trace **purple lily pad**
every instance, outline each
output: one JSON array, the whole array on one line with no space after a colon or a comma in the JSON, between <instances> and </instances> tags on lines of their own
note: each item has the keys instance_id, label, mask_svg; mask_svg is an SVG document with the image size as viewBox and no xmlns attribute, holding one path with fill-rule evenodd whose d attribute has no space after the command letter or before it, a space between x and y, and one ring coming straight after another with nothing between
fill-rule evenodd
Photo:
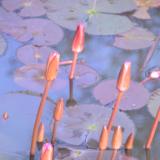
<instances>
[{"instance_id":1,"label":"purple lily pad","mask_svg":"<svg viewBox=\"0 0 160 160\"><path fill-rule=\"evenodd\" d=\"M32 44L41 46L42 45L51 45L59 43L62 40L63 36L63 30L61 28L51 21L46 19L39 18L36 18L32 19L28 19L24 20L23 26L24 25L26 27L26 31L23 35L18 38L16 38L20 41L27 41L22 37L31 37L27 40L31 39L34 39L32 40Z\"/></svg>"},{"instance_id":2,"label":"purple lily pad","mask_svg":"<svg viewBox=\"0 0 160 160\"><path fill-rule=\"evenodd\" d=\"M149 31L145 29L137 27L136 27L132 29L127 32L123 33L124 34L119 34L115 39L115 41L113 45L116 47L128 50L140 49L150 47L153 43L155 39L155 37L152 32Z\"/></svg>"},{"instance_id":3,"label":"purple lily pad","mask_svg":"<svg viewBox=\"0 0 160 160\"><path fill-rule=\"evenodd\" d=\"M120 104L119 109L124 110L129 110L138 109L146 105L149 98L150 94L146 88L141 84L137 82L133 81L131 81L131 84L128 90L128 91L125 92ZM106 105L112 103L110 102L114 102L118 93L118 91L116 88L116 80L105 80L101 82L93 89L93 94L94 96L101 104ZM139 96L140 95L142 96Z\"/></svg>"},{"instance_id":4,"label":"purple lily pad","mask_svg":"<svg viewBox=\"0 0 160 160\"><path fill-rule=\"evenodd\" d=\"M55 50L49 47L45 46L38 46L30 45L26 45L18 49L17 54L18 61L19 60L23 63L28 65L30 64L34 64L41 63L46 64L46 63L48 59L48 57L50 53L55 51Z\"/></svg>"},{"instance_id":5,"label":"purple lily pad","mask_svg":"<svg viewBox=\"0 0 160 160\"><path fill-rule=\"evenodd\" d=\"M0 56L3 55L7 47L7 44L4 38L0 35Z\"/></svg>"},{"instance_id":6,"label":"purple lily pad","mask_svg":"<svg viewBox=\"0 0 160 160\"><path fill-rule=\"evenodd\" d=\"M57 158L63 160L96 160L99 153L99 151L95 150L86 149L88 150L80 149L76 149L64 147L63 146L58 148L58 154ZM128 155L123 154L119 151L109 151L107 150L103 152L104 154L102 159L107 160L113 159L112 158L112 156L115 152L116 158L113 160L137 160L136 158L127 156Z\"/></svg>"},{"instance_id":7,"label":"purple lily pad","mask_svg":"<svg viewBox=\"0 0 160 160\"><path fill-rule=\"evenodd\" d=\"M2 6L9 11L13 12L14 11L19 10L19 13L18 14L23 17L35 17L44 15L46 12L44 8L43 3L39 0L13 0L15 1L7 0L3 0L2 2Z\"/></svg>"},{"instance_id":8,"label":"purple lily pad","mask_svg":"<svg viewBox=\"0 0 160 160\"><path fill-rule=\"evenodd\" d=\"M93 4L93 1L81 2L83 1L61 0L58 5L54 5L55 4L51 1L47 1L45 5L48 9L47 13L47 17L55 22L60 25L67 28L68 29L75 30L77 26L78 23L85 21L86 23L86 32L90 34L97 35L113 35L119 33L121 33L127 31L132 28L135 24L130 21L126 16L111 14L114 13L121 13L126 11L135 9L136 5L131 6L130 4L134 4L133 0L127 1L129 2L124 4L126 4L126 8L122 6L120 1L116 1L112 3L108 1L102 0L97 2L97 4ZM59 2L55 1L56 4Z\"/></svg>"},{"instance_id":9,"label":"purple lily pad","mask_svg":"<svg viewBox=\"0 0 160 160\"><path fill-rule=\"evenodd\" d=\"M22 94L6 94L2 96L1 95L0 100L3 104L0 108L0 112L1 114L5 112L6 111L9 113L10 117L7 121L0 121L1 132L0 133L0 141L4 144L0 146L0 150L1 154L6 152L10 154L7 155L19 153L25 153L29 150L30 146L30 142L35 119L38 107L40 101L40 97L30 96ZM46 106L43 113L42 120L44 124L46 129L50 127L49 122L52 118L51 119L52 115L53 104L48 101L47 100L46 105ZM23 154L22 158L25 155ZM17 137L18 134L18 139Z\"/></svg>"},{"instance_id":10,"label":"purple lily pad","mask_svg":"<svg viewBox=\"0 0 160 160\"><path fill-rule=\"evenodd\" d=\"M43 64L30 64L32 65L27 65L17 69L15 72L14 77L14 81L19 85L22 87L35 91L42 92L45 84L45 76L44 78L45 65ZM94 84L98 82L100 78L97 72L88 66L83 64L77 64L76 68L75 77L75 85L78 87L84 88L89 87ZM68 78L70 67L66 66L60 66L59 72L57 78L54 82L51 90L56 91L54 90L58 91L65 88L68 83Z\"/></svg>"},{"instance_id":11,"label":"purple lily pad","mask_svg":"<svg viewBox=\"0 0 160 160\"><path fill-rule=\"evenodd\" d=\"M14 81L19 85L22 87L35 91L42 92L44 88L46 80L45 82L44 72L45 70L45 65L37 64L33 64L31 65L27 65L17 69L15 72L14 77ZM64 75L63 77L64 70L61 70L60 68L57 79L53 82L51 89L51 91L59 90L64 89L66 85L66 81Z\"/></svg>"},{"instance_id":12,"label":"purple lily pad","mask_svg":"<svg viewBox=\"0 0 160 160\"><path fill-rule=\"evenodd\" d=\"M149 99L147 107L148 107L148 111L150 112L153 117L155 117L157 113L158 107L159 109L160 101L160 88L159 88L154 91L152 93Z\"/></svg>"},{"instance_id":13,"label":"purple lily pad","mask_svg":"<svg viewBox=\"0 0 160 160\"><path fill-rule=\"evenodd\" d=\"M75 145L79 145L83 143L87 144L88 147L93 148L97 148L98 143L101 131L103 126L108 122L112 109L97 105L91 104L85 104L83 105L78 105L71 108L66 108L62 119L59 124L57 131L57 138L69 144ZM118 112L115 120L113 124L113 126L121 125L124 129L123 134L123 144L130 132L135 132L135 128L134 124L130 118L124 113L120 112ZM111 147L111 138L109 140L109 147ZM111 130L111 136L112 138L113 132L113 130Z\"/></svg>"}]
</instances>

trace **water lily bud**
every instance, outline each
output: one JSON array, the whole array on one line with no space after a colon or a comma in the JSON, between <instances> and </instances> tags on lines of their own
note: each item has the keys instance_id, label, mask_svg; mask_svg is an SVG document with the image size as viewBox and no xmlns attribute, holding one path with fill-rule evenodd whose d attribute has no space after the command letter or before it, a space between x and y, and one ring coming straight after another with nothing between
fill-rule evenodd
<instances>
[{"instance_id":1,"label":"water lily bud","mask_svg":"<svg viewBox=\"0 0 160 160\"><path fill-rule=\"evenodd\" d=\"M45 130L44 125L42 122L39 127L38 137L37 138L37 142L41 143L42 141L43 143L44 138L44 134Z\"/></svg>"},{"instance_id":2,"label":"water lily bud","mask_svg":"<svg viewBox=\"0 0 160 160\"><path fill-rule=\"evenodd\" d=\"M49 55L49 56L46 68L45 76L47 81L51 81L55 79L56 78L59 67L60 55L56 52L52 53Z\"/></svg>"},{"instance_id":3,"label":"water lily bud","mask_svg":"<svg viewBox=\"0 0 160 160\"><path fill-rule=\"evenodd\" d=\"M125 144L125 149L129 150L133 149L134 138L134 134L132 132L128 137Z\"/></svg>"},{"instance_id":4,"label":"water lily bud","mask_svg":"<svg viewBox=\"0 0 160 160\"><path fill-rule=\"evenodd\" d=\"M122 129L121 126L119 126L115 128L114 131L114 132L112 140L112 148L115 149L120 149L122 142L122 137L123 139L122 135L123 137L122 133Z\"/></svg>"},{"instance_id":5,"label":"water lily bud","mask_svg":"<svg viewBox=\"0 0 160 160\"><path fill-rule=\"evenodd\" d=\"M82 23L78 25L75 33L72 45L72 50L74 53L78 53L82 51L84 48L85 33L85 29L84 24L82 24Z\"/></svg>"},{"instance_id":6,"label":"water lily bud","mask_svg":"<svg viewBox=\"0 0 160 160\"><path fill-rule=\"evenodd\" d=\"M64 107L64 101L62 97L61 99L60 99L57 101L54 113L54 118L57 122L58 121L62 118Z\"/></svg>"},{"instance_id":7,"label":"water lily bud","mask_svg":"<svg viewBox=\"0 0 160 160\"><path fill-rule=\"evenodd\" d=\"M102 130L99 142L99 149L101 150L105 150L107 148L108 142L108 131L106 126L104 126Z\"/></svg>"},{"instance_id":8,"label":"water lily bud","mask_svg":"<svg viewBox=\"0 0 160 160\"><path fill-rule=\"evenodd\" d=\"M8 112L4 112L3 115L3 119L6 120L9 118Z\"/></svg>"},{"instance_id":9,"label":"water lily bud","mask_svg":"<svg viewBox=\"0 0 160 160\"><path fill-rule=\"evenodd\" d=\"M45 143L42 148L40 159L41 160L53 160L53 149L52 144L48 143Z\"/></svg>"},{"instance_id":10,"label":"water lily bud","mask_svg":"<svg viewBox=\"0 0 160 160\"><path fill-rule=\"evenodd\" d=\"M122 92L126 91L127 90L128 90L130 84L131 74L131 62L125 62L122 66L120 71L119 74L117 82L117 89Z\"/></svg>"}]
</instances>

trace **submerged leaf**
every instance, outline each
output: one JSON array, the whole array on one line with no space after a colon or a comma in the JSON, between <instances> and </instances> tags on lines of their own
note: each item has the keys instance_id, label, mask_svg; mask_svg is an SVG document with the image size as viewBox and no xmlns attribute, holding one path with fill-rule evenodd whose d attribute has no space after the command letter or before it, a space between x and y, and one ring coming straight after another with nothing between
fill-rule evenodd
<instances>
[{"instance_id":1,"label":"submerged leaf","mask_svg":"<svg viewBox=\"0 0 160 160\"><path fill-rule=\"evenodd\" d=\"M160 88L159 88L154 91L152 93L149 99L148 104L148 109L152 116L155 117L158 109L160 105Z\"/></svg>"},{"instance_id":2,"label":"submerged leaf","mask_svg":"<svg viewBox=\"0 0 160 160\"><path fill-rule=\"evenodd\" d=\"M86 104L82 105L78 105L71 108L66 108L64 115L60 123L59 124L57 132L57 138L62 141L63 141L69 144L78 145L83 144L81 143L87 144L88 147L93 148L97 148L100 135L103 127L109 119L109 117L112 111L112 109L103 107L98 105L90 104ZM114 126L121 125L123 128L123 141L124 143L128 135L131 131L135 132L135 127L132 121L125 113L119 112L118 112L117 116L113 124ZM109 140L109 147L111 147L111 137ZM111 135L113 135L113 130L111 130Z\"/></svg>"},{"instance_id":3,"label":"submerged leaf","mask_svg":"<svg viewBox=\"0 0 160 160\"><path fill-rule=\"evenodd\" d=\"M123 95L119 108L119 109L123 110L127 110L138 109L144 106L147 102L149 97L149 93L142 84L132 81L130 86L128 90L124 93L124 97ZM115 100L118 93L118 92L116 88L116 80L105 80L101 82L93 89L93 94L96 99L100 101L101 104L106 105L113 104ZM140 95L142 96L139 96Z\"/></svg>"},{"instance_id":4,"label":"submerged leaf","mask_svg":"<svg viewBox=\"0 0 160 160\"><path fill-rule=\"evenodd\" d=\"M139 49L150 47L154 42L155 38L154 34L146 29L145 29L138 27L136 27L132 29L125 33L121 34L120 34L117 36L113 45L116 47L128 50Z\"/></svg>"}]
</instances>

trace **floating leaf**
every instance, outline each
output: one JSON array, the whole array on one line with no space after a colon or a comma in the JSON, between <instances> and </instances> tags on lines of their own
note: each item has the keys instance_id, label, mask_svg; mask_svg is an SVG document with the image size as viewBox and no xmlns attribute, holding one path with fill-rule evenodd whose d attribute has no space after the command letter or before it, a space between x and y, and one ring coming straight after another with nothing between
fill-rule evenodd
<instances>
[{"instance_id":1,"label":"floating leaf","mask_svg":"<svg viewBox=\"0 0 160 160\"><path fill-rule=\"evenodd\" d=\"M9 11L13 12L14 11L18 10L18 14L21 16L26 17L32 17L41 16L45 14L46 13L44 7L43 8L43 3L39 0L13 0L15 1L7 0L3 0L2 2L2 6Z\"/></svg>"},{"instance_id":2,"label":"floating leaf","mask_svg":"<svg viewBox=\"0 0 160 160\"><path fill-rule=\"evenodd\" d=\"M66 109L64 113L64 115L60 123L59 124L57 132L57 138L69 144L78 145L83 144L81 143L86 143L88 147L95 148L97 148L98 143L101 132L101 131L103 127L109 119L112 109L92 104L86 104L82 105L78 105L73 107L67 108ZM123 143L124 143L128 135L131 131L135 132L135 127L132 121L125 113L119 112L118 112L115 120L113 124L115 126L119 125L123 127L124 131L123 132ZM111 137L109 141L109 145L111 148ZM111 130L111 135L113 134L113 130Z\"/></svg>"},{"instance_id":3,"label":"floating leaf","mask_svg":"<svg viewBox=\"0 0 160 160\"><path fill-rule=\"evenodd\" d=\"M27 40L23 38L25 37L31 37L28 40L32 39L32 44L39 45L51 45L59 43L62 40L63 36L63 32L61 28L51 21L46 19L39 18L35 18L33 19L28 19L24 20L23 25L25 26L26 30L26 31L23 35L18 37L17 39L20 41L25 41Z\"/></svg>"},{"instance_id":4,"label":"floating leaf","mask_svg":"<svg viewBox=\"0 0 160 160\"><path fill-rule=\"evenodd\" d=\"M44 88L45 80L44 73L45 69L45 65L41 64L33 64L31 65L27 65L17 69L15 72L14 77L14 81L19 85L27 89L29 89L35 91L42 92ZM100 78L97 72L88 66L86 65L81 64L77 64L76 68L75 77L75 83L77 87L85 88L90 86L98 82ZM52 86L52 90L54 91L56 90L58 91L65 88L68 83L68 78L70 67L71 66L61 66L59 70L57 79L54 82Z\"/></svg>"},{"instance_id":5,"label":"floating leaf","mask_svg":"<svg viewBox=\"0 0 160 160\"><path fill-rule=\"evenodd\" d=\"M96 4L93 8L93 1L89 2L89 1L85 2L79 1L64 0L60 0L58 5L54 5L54 3L58 3L56 0L55 0L53 4L53 1L48 1L46 4L46 8L48 8L47 17L55 22L60 25L67 28L68 29L75 30L78 23L83 22L81 21L86 21L87 25L86 30L87 33L95 35L113 35L119 33L121 33L127 31L133 27L135 25L125 16L117 15L110 14L112 13L121 13L134 10L136 7L133 0L125 1L126 6L121 5L121 3L119 0L112 3L108 1L102 0L97 1L97 6Z\"/></svg>"},{"instance_id":6,"label":"floating leaf","mask_svg":"<svg viewBox=\"0 0 160 160\"><path fill-rule=\"evenodd\" d=\"M0 55L3 55L5 51L7 46L6 42L2 36L0 34Z\"/></svg>"},{"instance_id":7,"label":"floating leaf","mask_svg":"<svg viewBox=\"0 0 160 160\"><path fill-rule=\"evenodd\" d=\"M29 150L30 146L30 140L32 133L32 131L36 114L37 110L37 106L38 106L40 101L40 97L37 97L19 94L6 94L2 96L1 95L0 100L2 104L0 108L0 112L2 113L7 111L9 113L9 117L10 117L6 122L2 121L0 121L1 132L0 133L0 141L4 144L0 146L0 153L7 152L10 154L15 153L25 152ZM42 120L45 125L46 129L50 127L49 122L51 121L53 104L47 101ZM17 137L18 134L18 139Z\"/></svg>"},{"instance_id":8,"label":"floating leaf","mask_svg":"<svg viewBox=\"0 0 160 160\"><path fill-rule=\"evenodd\" d=\"M32 64L41 63L46 64L46 63L48 59L48 55L49 57L50 53L55 51L55 50L49 47L45 46L38 46L30 45L26 45L18 49L17 54L18 60L19 60L23 63L29 65L27 64Z\"/></svg>"},{"instance_id":9,"label":"floating leaf","mask_svg":"<svg viewBox=\"0 0 160 160\"><path fill-rule=\"evenodd\" d=\"M58 159L65 160L96 160L99 153L100 152L96 150L92 150L88 149L86 150L80 149L76 149L64 147L63 148L59 147L58 150L58 156L56 160ZM119 151L115 151L116 153L116 159L114 160L137 160L136 158L127 156L128 155L123 154ZM105 160L109 160L112 159L112 155L114 151L112 151L106 150L105 152L104 150L104 155L103 159Z\"/></svg>"},{"instance_id":10,"label":"floating leaf","mask_svg":"<svg viewBox=\"0 0 160 160\"><path fill-rule=\"evenodd\" d=\"M127 110L138 109L142 107L147 103L149 96L150 95L148 91L142 84L132 81L130 86L128 90L125 92L119 107L119 109L123 110ZM94 88L93 93L94 97L99 101L100 101L101 104L106 105L111 103L112 104L115 100L118 92L116 88L116 80L105 80L101 82Z\"/></svg>"},{"instance_id":11,"label":"floating leaf","mask_svg":"<svg viewBox=\"0 0 160 160\"><path fill-rule=\"evenodd\" d=\"M155 37L152 32L151 32L146 29L140 28L141 27L136 27L132 29L125 33L121 34L120 34L117 36L113 45L119 48L125 49L127 50L140 49L150 47L153 43L155 39Z\"/></svg>"},{"instance_id":12,"label":"floating leaf","mask_svg":"<svg viewBox=\"0 0 160 160\"><path fill-rule=\"evenodd\" d=\"M14 80L17 84L25 88L35 91L42 92L44 88L45 82L46 82L45 79L44 70L45 72L45 65L35 64L31 64L33 65L22 66L24 67L19 68L15 71ZM57 90L64 89L66 85L66 81L64 75L64 70L59 69L59 75L62 75L57 77L57 78L52 85L52 89L50 89L54 91Z\"/></svg>"},{"instance_id":13,"label":"floating leaf","mask_svg":"<svg viewBox=\"0 0 160 160\"><path fill-rule=\"evenodd\" d=\"M148 109L152 116L155 117L158 109L160 105L160 88L159 88L154 91L152 93L149 99L148 104Z\"/></svg>"}]
</instances>

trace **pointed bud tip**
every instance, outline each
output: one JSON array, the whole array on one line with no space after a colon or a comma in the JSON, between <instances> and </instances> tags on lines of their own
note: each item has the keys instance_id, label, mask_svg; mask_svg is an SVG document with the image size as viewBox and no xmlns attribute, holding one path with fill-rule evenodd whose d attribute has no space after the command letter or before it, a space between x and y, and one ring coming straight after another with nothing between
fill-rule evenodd
<instances>
[{"instance_id":1,"label":"pointed bud tip","mask_svg":"<svg viewBox=\"0 0 160 160\"><path fill-rule=\"evenodd\" d=\"M45 128L43 123L40 123L39 129L38 132L37 142L41 143L42 141L43 143L44 137Z\"/></svg>"},{"instance_id":2,"label":"pointed bud tip","mask_svg":"<svg viewBox=\"0 0 160 160\"><path fill-rule=\"evenodd\" d=\"M122 65L120 72L119 73L119 74L117 82L117 89L122 92L126 91L127 90L128 90L130 84L131 74L131 62L127 61Z\"/></svg>"},{"instance_id":3,"label":"pointed bud tip","mask_svg":"<svg viewBox=\"0 0 160 160\"><path fill-rule=\"evenodd\" d=\"M108 131L106 126L104 126L102 130L99 142L99 149L101 150L105 150L107 148L108 142Z\"/></svg>"},{"instance_id":4,"label":"pointed bud tip","mask_svg":"<svg viewBox=\"0 0 160 160\"><path fill-rule=\"evenodd\" d=\"M134 134L132 132L128 137L125 144L125 149L129 150L133 149L134 141Z\"/></svg>"},{"instance_id":5,"label":"pointed bud tip","mask_svg":"<svg viewBox=\"0 0 160 160\"><path fill-rule=\"evenodd\" d=\"M47 64L46 68L45 77L46 75L46 80L51 81L55 79L56 78L59 67L60 56L57 52L53 52L55 53L52 53L49 55Z\"/></svg>"},{"instance_id":6,"label":"pointed bud tip","mask_svg":"<svg viewBox=\"0 0 160 160\"><path fill-rule=\"evenodd\" d=\"M45 143L42 148L40 159L41 160L52 160L53 158L53 148L51 143Z\"/></svg>"},{"instance_id":7,"label":"pointed bud tip","mask_svg":"<svg viewBox=\"0 0 160 160\"><path fill-rule=\"evenodd\" d=\"M121 126L117 126L116 128L115 126L114 133L112 139L112 148L115 149L120 149L120 148L122 144L123 135L122 132L122 127Z\"/></svg>"},{"instance_id":8,"label":"pointed bud tip","mask_svg":"<svg viewBox=\"0 0 160 160\"><path fill-rule=\"evenodd\" d=\"M72 45L72 50L74 53L78 53L82 51L84 48L85 34L85 28L83 23L80 23L77 27L74 37Z\"/></svg>"},{"instance_id":9,"label":"pointed bud tip","mask_svg":"<svg viewBox=\"0 0 160 160\"><path fill-rule=\"evenodd\" d=\"M56 106L54 112L54 119L57 121L61 120L63 114L64 106L64 102L63 98L61 98L56 102Z\"/></svg>"}]
</instances>

